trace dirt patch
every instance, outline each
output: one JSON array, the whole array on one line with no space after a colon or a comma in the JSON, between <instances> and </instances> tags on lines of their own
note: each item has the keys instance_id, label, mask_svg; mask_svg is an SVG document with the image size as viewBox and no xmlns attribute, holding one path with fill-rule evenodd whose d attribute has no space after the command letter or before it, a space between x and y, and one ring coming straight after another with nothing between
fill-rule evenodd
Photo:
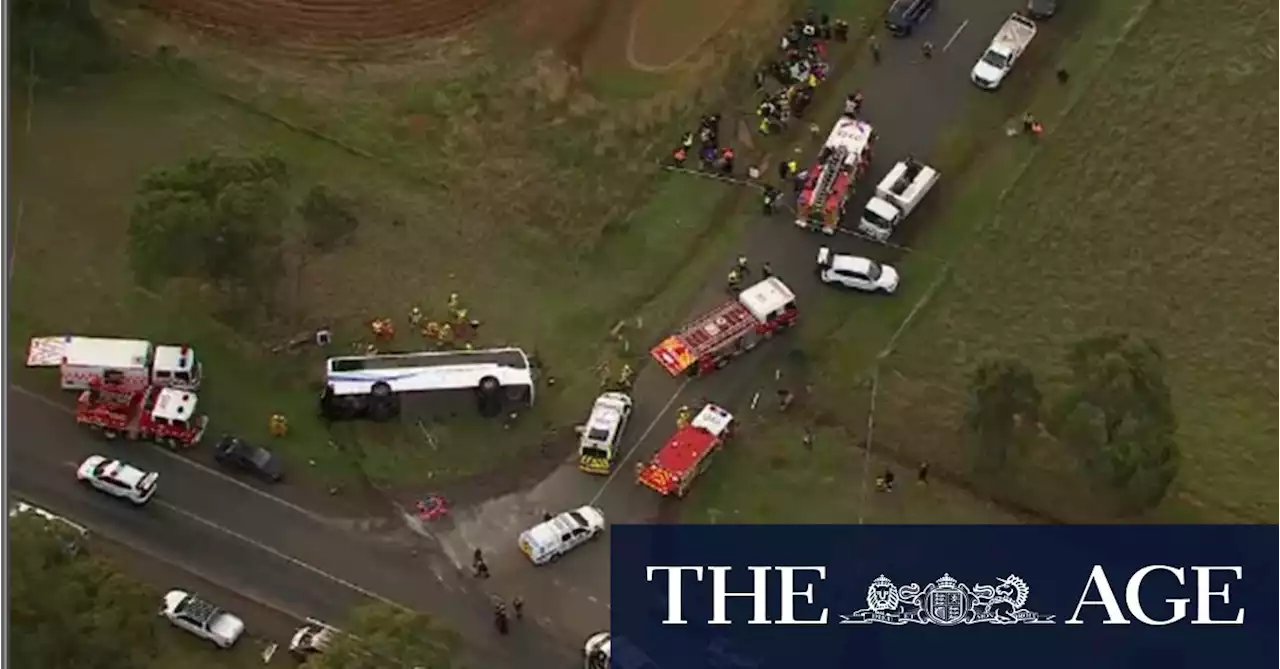
<instances>
[{"instance_id":1,"label":"dirt patch","mask_svg":"<svg viewBox=\"0 0 1280 669\"><path fill-rule=\"evenodd\" d=\"M494 8L507 4L507 0L143 0L142 5L153 11L201 30L252 43L287 46L303 55L329 56L401 47L424 37L447 35L469 25Z\"/></svg>"},{"instance_id":2,"label":"dirt patch","mask_svg":"<svg viewBox=\"0 0 1280 669\"><path fill-rule=\"evenodd\" d=\"M627 44L628 58L632 67L646 71L663 70L677 65L723 29L743 3L743 0L705 0L691 4L680 0L652 0L637 4L629 20Z\"/></svg>"}]
</instances>

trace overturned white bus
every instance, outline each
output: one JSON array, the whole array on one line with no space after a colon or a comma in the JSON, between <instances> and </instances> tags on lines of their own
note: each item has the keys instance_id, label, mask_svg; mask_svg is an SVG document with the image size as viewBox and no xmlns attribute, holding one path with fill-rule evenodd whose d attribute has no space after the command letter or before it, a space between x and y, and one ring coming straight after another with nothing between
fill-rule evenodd
<instances>
[{"instance_id":1,"label":"overturned white bus","mask_svg":"<svg viewBox=\"0 0 1280 669\"><path fill-rule=\"evenodd\" d=\"M332 420L365 418L384 422L397 417L407 405L412 405L415 412L429 414L454 413L467 406L475 407L484 417L520 411L533 405L535 397L535 370L528 356L520 348L498 348L484 350L402 353L336 357L327 360L325 386L320 400L322 415Z\"/></svg>"}]
</instances>

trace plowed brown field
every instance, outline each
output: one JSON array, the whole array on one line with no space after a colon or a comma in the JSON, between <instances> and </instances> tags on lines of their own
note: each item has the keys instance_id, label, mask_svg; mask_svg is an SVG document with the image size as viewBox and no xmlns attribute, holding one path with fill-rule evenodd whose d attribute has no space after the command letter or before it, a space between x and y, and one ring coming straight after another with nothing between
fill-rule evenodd
<instances>
[{"instance_id":1,"label":"plowed brown field","mask_svg":"<svg viewBox=\"0 0 1280 669\"><path fill-rule=\"evenodd\" d=\"M354 50L392 49L423 37L439 36L453 32L475 21L492 8L505 4L510 0L143 0L143 5L158 13L205 30L262 43L285 45L320 55L331 53L335 55Z\"/></svg>"}]
</instances>

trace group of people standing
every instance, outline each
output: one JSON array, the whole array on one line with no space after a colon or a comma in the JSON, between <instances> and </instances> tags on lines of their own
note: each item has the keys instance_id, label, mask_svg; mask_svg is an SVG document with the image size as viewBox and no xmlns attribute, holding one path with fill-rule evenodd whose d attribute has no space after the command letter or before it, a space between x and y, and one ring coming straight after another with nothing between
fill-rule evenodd
<instances>
[{"instance_id":1,"label":"group of people standing","mask_svg":"<svg viewBox=\"0 0 1280 669\"><path fill-rule=\"evenodd\" d=\"M702 169L714 171L730 177L733 172L736 155L732 147L720 145L720 131L721 117L719 113L713 113L702 116L697 133L689 132L682 137L681 144L673 151L672 158L674 167L684 167L697 144L697 158Z\"/></svg>"},{"instance_id":2,"label":"group of people standing","mask_svg":"<svg viewBox=\"0 0 1280 669\"><path fill-rule=\"evenodd\" d=\"M759 120L758 131L767 136L782 131L792 118L802 118L812 101L816 88L829 75L829 63L827 59L827 43L833 39L842 42L848 41L849 24L841 19L832 22L830 17L810 10L804 17L793 21L779 41L779 55L754 74L754 85L764 95L756 110ZM771 90L771 83L776 83L776 89Z\"/></svg>"}]
</instances>

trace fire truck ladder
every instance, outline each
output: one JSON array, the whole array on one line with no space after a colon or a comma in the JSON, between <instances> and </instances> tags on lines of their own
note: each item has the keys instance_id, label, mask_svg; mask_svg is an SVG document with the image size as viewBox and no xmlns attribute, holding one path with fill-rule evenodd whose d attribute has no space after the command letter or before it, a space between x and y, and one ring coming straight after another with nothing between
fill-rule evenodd
<instances>
[{"instance_id":1,"label":"fire truck ladder","mask_svg":"<svg viewBox=\"0 0 1280 669\"><path fill-rule=\"evenodd\" d=\"M752 318L750 312L735 303L731 303L728 307L722 309L697 324L681 335L689 346L699 352L705 352L715 348L744 329L744 323L750 322Z\"/></svg>"},{"instance_id":2,"label":"fire truck ladder","mask_svg":"<svg viewBox=\"0 0 1280 669\"><path fill-rule=\"evenodd\" d=\"M819 180L814 189L813 201L815 209L820 211L825 208L826 201L837 179L848 156L848 149L844 147L837 147L832 152L823 166Z\"/></svg>"}]
</instances>

